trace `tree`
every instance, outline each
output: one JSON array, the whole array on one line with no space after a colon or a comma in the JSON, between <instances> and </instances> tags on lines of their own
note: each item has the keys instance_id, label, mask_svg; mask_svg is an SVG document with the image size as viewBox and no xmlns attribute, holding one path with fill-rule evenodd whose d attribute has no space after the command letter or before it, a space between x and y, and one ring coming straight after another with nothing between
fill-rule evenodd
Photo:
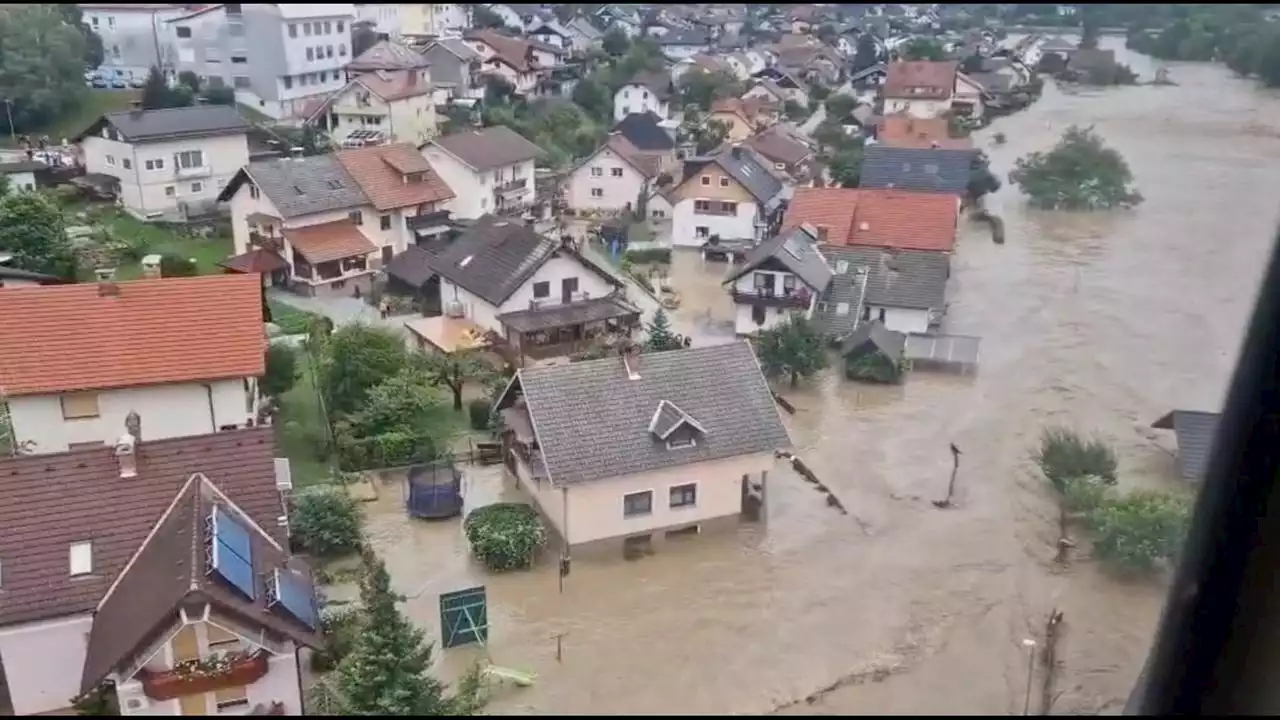
<instances>
[{"instance_id":1,"label":"tree","mask_svg":"<svg viewBox=\"0 0 1280 720\"><path fill-rule=\"evenodd\" d=\"M472 6L472 26L479 29L500 29L505 27L505 23L498 14L486 6L477 4Z\"/></svg>"},{"instance_id":2,"label":"tree","mask_svg":"<svg viewBox=\"0 0 1280 720\"><path fill-rule=\"evenodd\" d=\"M572 93L572 100L594 119L599 122L606 122L612 120L613 106L613 95L605 85L596 77L589 74L576 84Z\"/></svg>"},{"instance_id":3,"label":"tree","mask_svg":"<svg viewBox=\"0 0 1280 720\"><path fill-rule=\"evenodd\" d=\"M395 375L408 366L407 350L403 339L392 330L356 323L342 326L330 335L324 345L319 370L319 385L322 389L330 414L339 415L353 412L364 402L373 387Z\"/></svg>"},{"instance_id":4,"label":"tree","mask_svg":"<svg viewBox=\"0 0 1280 720\"><path fill-rule=\"evenodd\" d=\"M1046 153L1036 152L1017 160L1015 168L1009 175L1009 180L1020 188L1034 206L1044 209L1089 210L1132 206L1142 202L1142 196L1130 186L1132 174L1128 164L1118 152L1106 146L1090 127L1070 126L1053 149Z\"/></svg>"},{"instance_id":5,"label":"tree","mask_svg":"<svg viewBox=\"0 0 1280 720\"><path fill-rule=\"evenodd\" d=\"M801 378L808 378L827 366L828 359L823 344L822 336L807 319L800 315L794 315L769 329L759 332L756 338L756 352L762 368L768 378L788 377L791 387L797 386Z\"/></svg>"},{"instance_id":6,"label":"tree","mask_svg":"<svg viewBox=\"0 0 1280 720\"><path fill-rule=\"evenodd\" d=\"M145 81L141 102L143 108L148 110L184 107L190 106L194 102L195 92L189 84L181 83L171 88L159 67L152 66ZM198 85L200 80L196 76L193 81Z\"/></svg>"},{"instance_id":7,"label":"tree","mask_svg":"<svg viewBox=\"0 0 1280 720\"><path fill-rule=\"evenodd\" d=\"M57 5L65 21L71 26L79 31L85 43L84 58L84 63L87 68L95 69L101 66L104 60L104 49L101 37L97 35L83 19L83 13L77 4L66 3Z\"/></svg>"},{"instance_id":8,"label":"tree","mask_svg":"<svg viewBox=\"0 0 1280 720\"><path fill-rule=\"evenodd\" d=\"M0 95L10 103L14 132L47 126L79 106L88 92L84 81L85 59L89 54L85 37L81 29L67 22L64 7L59 4L12 4L0 11ZM8 113L0 113L0 121L8 125Z\"/></svg>"},{"instance_id":9,"label":"tree","mask_svg":"<svg viewBox=\"0 0 1280 720\"><path fill-rule=\"evenodd\" d=\"M809 115L809 111L802 105L793 99L788 99L784 104L784 114L788 120L798 123L803 122Z\"/></svg>"},{"instance_id":10,"label":"tree","mask_svg":"<svg viewBox=\"0 0 1280 720\"><path fill-rule=\"evenodd\" d=\"M971 163L971 173L967 188L967 195L970 200L976 202L986 195L997 191L1001 186L1001 181L991 172L989 160L983 151L977 151Z\"/></svg>"},{"instance_id":11,"label":"tree","mask_svg":"<svg viewBox=\"0 0 1280 720\"><path fill-rule=\"evenodd\" d=\"M358 551L362 541L360 508L358 503L343 487L331 485L317 485L302 490L295 495L290 524L294 541L309 553L322 557L334 557Z\"/></svg>"},{"instance_id":12,"label":"tree","mask_svg":"<svg viewBox=\"0 0 1280 720\"><path fill-rule=\"evenodd\" d=\"M371 22L356 22L351 24L351 57L356 58L379 42L381 38ZM473 6L478 10L481 6Z\"/></svg>"},{"instance_id":13,"label":"tree","mask_svg":"<svg viewBox=\"0 0 1280 720\"><path fill-rule=\"evenodd\" d=\"M715 100L725 98L740 96L743 91L742 84L732 75L725 71L709 72L702 68L695 67L686 71L678 80L681 107L693 106L705 112L710 109Z\"/></svg>"},{"instance_id":14,"label":"tree","mask_svg":"<svg viewBox=\"0 0 1280 720\"><path fill-rule=\"evenodd\" d=\"M268 346L265 356L265 371L258 387L265 396L273 398L279 398L293 387L297 376L297 352L293 346L283 343L273 343Z\"/></svg>"},{"instance_id":15,"label":"tree","mask_svg":"<svg viewBox=\"0 0 1280 720\"><path fill-rule=\"evenodd\" d=\"M496 503L473 510L466 518L463 524L464 531L473 554L491 571L499 572L530 567L538 551L545 543L547 535L546 530L536 510L529 505L522 503Z\"/></svg>"},{"instance_id":16,"label":"tree","mask_svg":"<svg viewBox=\"0 0 1280 720\"><path fill-rule=\"evenodd\" d=\"M853 60L853 72L857 73L876 64L879 58L878 46L873 35L865 31L857 40L855 47L855 54Z\"/></svg>"},{"instance_id":17,"label":"tree","mask_svg":"<svg viewBox=\"0 0 1280 720\"><path fill-rule=\"evenodd\" d=\"M338 457L342 469L349 471L402 466L435 459L447 448L454 428L453 417L445 401L425 374L415 369L406 368L371 388L358 409L335 423L334 432Z\"/></svg>"},{"instance_id":18,"label":"tree","mask_svg":"<svg viewBox=\"0 0 1280 720\"><path fill-rule=\"evenodd\" d=\"M1065 492L1066 483L1073 478L1088 476L1099 478L1108 485L1115 485L1118 465L1114 450L1100 440L1083 437L1067 428L1059 427L1049 427L1042 432L1039 447L1035 459L1045 476L1059 492Z\"/></svg>"},{"instance_id":19,"label":"tree","mask_svg":"<svg viewBox=\"0 0 1280 720\"><path fill-rule=\"evenodd\" d=\"M861 147L849 147L841 150L834 155L828 164L828 168L832 181L844 188L859 188L861 168L863 161L863 151Z\"/></svg>"},{"instance_id":20,"label":"tree","mask_svg":"<svg viewBox=\"0 0 1280 720\"><path fill-rule=\"evenodd\" d=\"M910 40L901 47L900 52L902 59L910 61L940 61L946 59L946 53L941 43L928 38L917 37Z\"/></svg>"},{"instance_id":21,"label":"tree","mask_svg":"<svg viewBox=\"0 0 1280 720\"><path fill-rule=\"evenodd\" d=\"M1108 502L1103 501L1086 516L1094 535L1093 554L1102 559L1113 563L1123 570L1134 572L1149 572L1157 568L1160 563L1176 558L1184 543L1190 516L1190 504L1186 498L1156 491L1138 490Z\"/></svg>"},{"instance_id":22,"label":"tree","mask_svg":"<svg viewBox=\"0 0 1280 720\"><path fill-rule=\"evenodd\" d=\"M461 683L457 693L450 695L442 683L430 675L432 651L421 630L415 627L396 607L399 598L391 589L389 575L383 562L367 549L363 555L363 574L360 584L360 597L364 615L362 628L349 654L340 662L336 671L336 685L342 709L349 715L417 716L472 715L482 707L479 679L474 673Z\"/></svg>"},{"instance_id":23,"label":"tree","mask_svg":"<svg viewBox=\"0 0 1280 720\"><path fill-rule=\"evenodd\" d=\"M234 106L236 102L235 92L233 88L225 86L209 87L202 96L206 104Z\"/></svg>"},{"instance_id":24,"label":"tree","mask_svg":"<svg viewBox=\"0 0 1280 720\"><path fill-rule=\"evenodd\" d=\"M652 319L645 329L646 336L644 348L647 352L659 352L680 349L685 347L684 338L673 331L668 316L664 309L658 308L655 312Z\"/></svg>"},{"instance_id":25,"label":"tree","mask_svg":"<svg viewBox=\"0 0 1280 720\"><path fill-rule=\"evenodd\" d=\"M471 353L460 351L455 353L435 353L423 356L421 363L430 383L437 387L446 388L452 393L454 410L460 412L463 408L463 391L466 381L483 381L493 373L493 368L481 358Z\"/></svg>"},{"instance_id":26,"label":"tree","mask_svg":"<svg viewBox=\"0 0 1280 720\"><path fill-rule=\"evenodd\" d=\"M830 96L826 99L825 104L826 117L841 122L847 119L858 106L857 99L849 95L837 93Z\"/></svg>"},{"instance_id":27,"label":"tree","mask_svg":"<svg viewBox=\"0 0 1280 720\"><path fill-rule=\"evenodd\" d=\"M201 89L201 80L199 75L192 71L187 70L179 73L177 77L179 84L188 88L193 95L199 93Z\"/></svg>"},{"instance_id":28,"label":"tree","mask_svg":"<svg viewBox=\"0 0 1280 720\"><path fill-rule=\"evenodd\" d=\"M77 272L77 261L74 249L66 233L62 211L52 199L45 194L34 192L17 192L0 197L0 252L13 255L10 265L14 268L53 275L66 280L74 280Z\"/></svg>"},{"instance_id":29,"label":"tree","mask_svg":"<svg viewBox=\"0 0 1280 720\"><path fill-rule=\"evenodd\" d=\"M631 47L631 43L625 32L620 27L614 27L605 34L602 41L603 50L610 56L616 58L626 55Z\"/></svg>"}]
</instances>

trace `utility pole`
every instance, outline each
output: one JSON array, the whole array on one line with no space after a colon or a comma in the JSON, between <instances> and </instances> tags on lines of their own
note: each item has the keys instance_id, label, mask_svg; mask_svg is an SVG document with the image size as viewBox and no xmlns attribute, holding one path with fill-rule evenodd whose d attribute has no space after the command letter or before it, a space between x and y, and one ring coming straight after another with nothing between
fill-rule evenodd
<instances>
[{"instance_id":1,"label":"utility pole","mask_svg":"<svg viewBox=\"0 0 1280 720\"><path fill-rule=\"evenodd\" d=\"M11 140L16 146L16 132L14 126L12 111L12 102L8 97L2 98L6 108L6 116L10 131Z\"/></svg>"}]
</instances>

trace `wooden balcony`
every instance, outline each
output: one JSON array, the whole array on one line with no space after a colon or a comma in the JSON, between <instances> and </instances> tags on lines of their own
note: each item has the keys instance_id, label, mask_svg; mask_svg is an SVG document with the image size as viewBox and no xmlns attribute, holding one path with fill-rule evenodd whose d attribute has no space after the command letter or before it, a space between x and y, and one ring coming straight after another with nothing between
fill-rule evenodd
<instances>
[{"instance_id":1,"label":"wooden balcony","mask_svg":"<svg viewBox=\"0 0 1280 720\"><path fill-rule=\"evenodd\" d=\"M779 307L804 309L809 307L813 295L805 287L791 291L758 289L750 291L733 290L732 295L735 304L762 305L768 307Z\"/></svg>"},{"instance_id":2,"label":"wooden balcony","mask_svg":"<svg viewBox=\"0 0 1280 720\"><path fill-rule=\"evenodd\" d=\"M145 694L151 699L161 701L233 687L250 685L264 677L269 670L267 655L263 650L251 654L229 655L179 663L174 669L163 671L140 670L138 676Z\"/></svg>"}]
</instances>

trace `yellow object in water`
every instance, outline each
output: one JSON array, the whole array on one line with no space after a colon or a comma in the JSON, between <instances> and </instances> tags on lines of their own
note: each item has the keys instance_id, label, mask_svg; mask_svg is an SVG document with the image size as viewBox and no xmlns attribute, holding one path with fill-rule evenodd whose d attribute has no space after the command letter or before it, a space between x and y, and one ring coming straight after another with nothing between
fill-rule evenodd
<instances>
[{"instance_id":1,"label":"yellow object in water","mask_svg":"<svg viewBox=\"0 0 1280 720\"><path fill-rule=\"evenodd\" d=\"M504 680L508 680L521 687L529 687L535 684L537 677L536 673L528 673L508 668L492 665L490 665L484 668L483 673L485 676Z\"/></svg>"}]
</instances>

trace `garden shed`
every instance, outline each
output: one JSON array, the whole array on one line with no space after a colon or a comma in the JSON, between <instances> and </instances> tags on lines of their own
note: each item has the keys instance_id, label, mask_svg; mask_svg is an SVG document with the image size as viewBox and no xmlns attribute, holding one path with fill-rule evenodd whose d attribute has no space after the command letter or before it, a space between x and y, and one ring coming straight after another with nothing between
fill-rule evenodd
<instances>
[{"instance_id":1,"label":"garden shed","mask_svg":"<svg viewBox=\"0 0 1280 720\"><path fill-rule=\"evenodd\" d=\"M841 344L841 354L844 360L845 375L847 379L883 383L900 383L906 370L906 335L888 329L876 320L859 325Z\"/></svg>"}]
</instances>

